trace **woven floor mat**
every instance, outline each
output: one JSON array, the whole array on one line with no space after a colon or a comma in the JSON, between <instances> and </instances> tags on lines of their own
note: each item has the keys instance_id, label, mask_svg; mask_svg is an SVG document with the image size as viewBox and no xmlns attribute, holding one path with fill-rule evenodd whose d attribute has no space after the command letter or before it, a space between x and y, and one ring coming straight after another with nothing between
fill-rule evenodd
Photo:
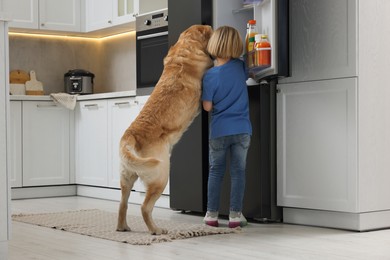
<instances>
[{"instance_id":1,"label":"woven floor mat","mask_svg":"<svg viewBox=\"0 0 390 260\"><path fill-rule=\"evenodd\" d=\"M134 245L151 245L152 243L167 242L178 239L183 239L209 235L238 233L242 229L218 228L212 227L202 224L183 223L172 221L155 219L156 224L161 227L168 229L168 234L156 236L149 233L142 217L128 215L127 220L132 232L116 232L117 217L117 213L108 212L96 209L84 210L49 213L35 214L18 214L11 216L14 221L22 222L61 230L89 236L126 243Z\"/></svg>"}]
</instances>

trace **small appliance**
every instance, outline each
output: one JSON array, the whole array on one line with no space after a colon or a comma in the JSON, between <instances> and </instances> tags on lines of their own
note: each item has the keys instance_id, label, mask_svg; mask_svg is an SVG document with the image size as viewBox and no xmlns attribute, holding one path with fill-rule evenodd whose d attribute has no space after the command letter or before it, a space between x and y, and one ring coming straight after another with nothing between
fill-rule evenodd
<instances>
[{"instance_id":1,"label":"small appliance","mask_svg":"<svg viewBox=\"0 0 390 260\"><path fill-rule=\"evenodd\" d=\"M64 74L64 78L65 92L71 94L92 94L93 92L93 84L94 74L88 71L80 69L73 69L75 70L70 70L66 73Z\"/></svg>"}]
</instances>

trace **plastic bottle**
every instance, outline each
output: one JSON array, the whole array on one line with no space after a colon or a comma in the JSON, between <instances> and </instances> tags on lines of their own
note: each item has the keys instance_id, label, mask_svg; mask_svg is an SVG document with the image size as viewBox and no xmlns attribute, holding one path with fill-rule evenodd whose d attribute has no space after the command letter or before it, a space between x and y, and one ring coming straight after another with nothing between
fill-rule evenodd
<instances>
[{"instance_id":1,"label":"plastic bottle","mask_svg":"<svg viewBox=\"0 0 390 260\"><path fill-rule=\"evenodd\" d=\"M255 63L254 56L254 49L255 35L257 34L256 29L256 20L249 20L247 26L247 32L245 40L245 48L247 61L247 65L249 68L253 67Z\"/></svg>"},{"instance_id":2,"label":"plastic bottle","mask_svg":"<svg viewBox=\"0 0 390 260\"><path fill-rule=\"evenodd\" d=\"M256 35L256 40L255 38L256 44L255 43L256 56L255 65L258 66L271 66L271 46L269 41L268 40L268 35L264 34L260 35Z\"/></svg>"}]
</instances>

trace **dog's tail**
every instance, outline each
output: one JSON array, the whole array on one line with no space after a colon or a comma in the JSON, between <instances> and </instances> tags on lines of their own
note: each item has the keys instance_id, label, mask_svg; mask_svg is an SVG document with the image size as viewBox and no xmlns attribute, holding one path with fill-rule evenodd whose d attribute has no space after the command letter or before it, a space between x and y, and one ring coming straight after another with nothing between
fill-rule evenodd
<instances>
[{"instance_id":1,"label":"dog's tail","mask_svg":"<svg viewBox=\"0 0 390 260\"><path fill-rule=\"evenodd\" d=\"M160 162L158 159L150 157L139 157L134 149L134 144L133 142L127 143L129 142L121 142L121 155L125 160L127 167L128 167L136 171L140 171L156 167ZM134 139L131 141L135 141Z\"/></svg>"}]
</instances>

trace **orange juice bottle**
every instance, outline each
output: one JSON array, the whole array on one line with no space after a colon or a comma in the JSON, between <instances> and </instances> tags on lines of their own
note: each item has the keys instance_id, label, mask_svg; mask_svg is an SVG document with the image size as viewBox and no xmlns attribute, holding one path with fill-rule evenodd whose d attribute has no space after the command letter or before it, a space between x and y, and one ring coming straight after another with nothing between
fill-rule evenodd
<instances>
[{"instance_id":1,"label":"orange juice bottle","mask_svg":"<svg viewBox=\"0 0 390 260\"><path fill-rule=\"evenodd\" d=\"M265 34L260 35L256 37L256 43L255 47L256 53L256 60L255 62L256 66L271 66L271 46L269 41L268 40L268 36Z\"/></svg>"},{"instance_id":2,"label":"orange juice bottle","mask_svg":"<svg viewBox=\"0 0 390 260\"><path fill-rule=\"evenodd\" d=\"M245 40L245 50L247 57L247 65L249 68L253 67L255 63L254 56L254 44L255 40L254 38L257 33L256 30L256 20L249 20L247 26L247 32Z\"/></svg>"}]
</instances>

